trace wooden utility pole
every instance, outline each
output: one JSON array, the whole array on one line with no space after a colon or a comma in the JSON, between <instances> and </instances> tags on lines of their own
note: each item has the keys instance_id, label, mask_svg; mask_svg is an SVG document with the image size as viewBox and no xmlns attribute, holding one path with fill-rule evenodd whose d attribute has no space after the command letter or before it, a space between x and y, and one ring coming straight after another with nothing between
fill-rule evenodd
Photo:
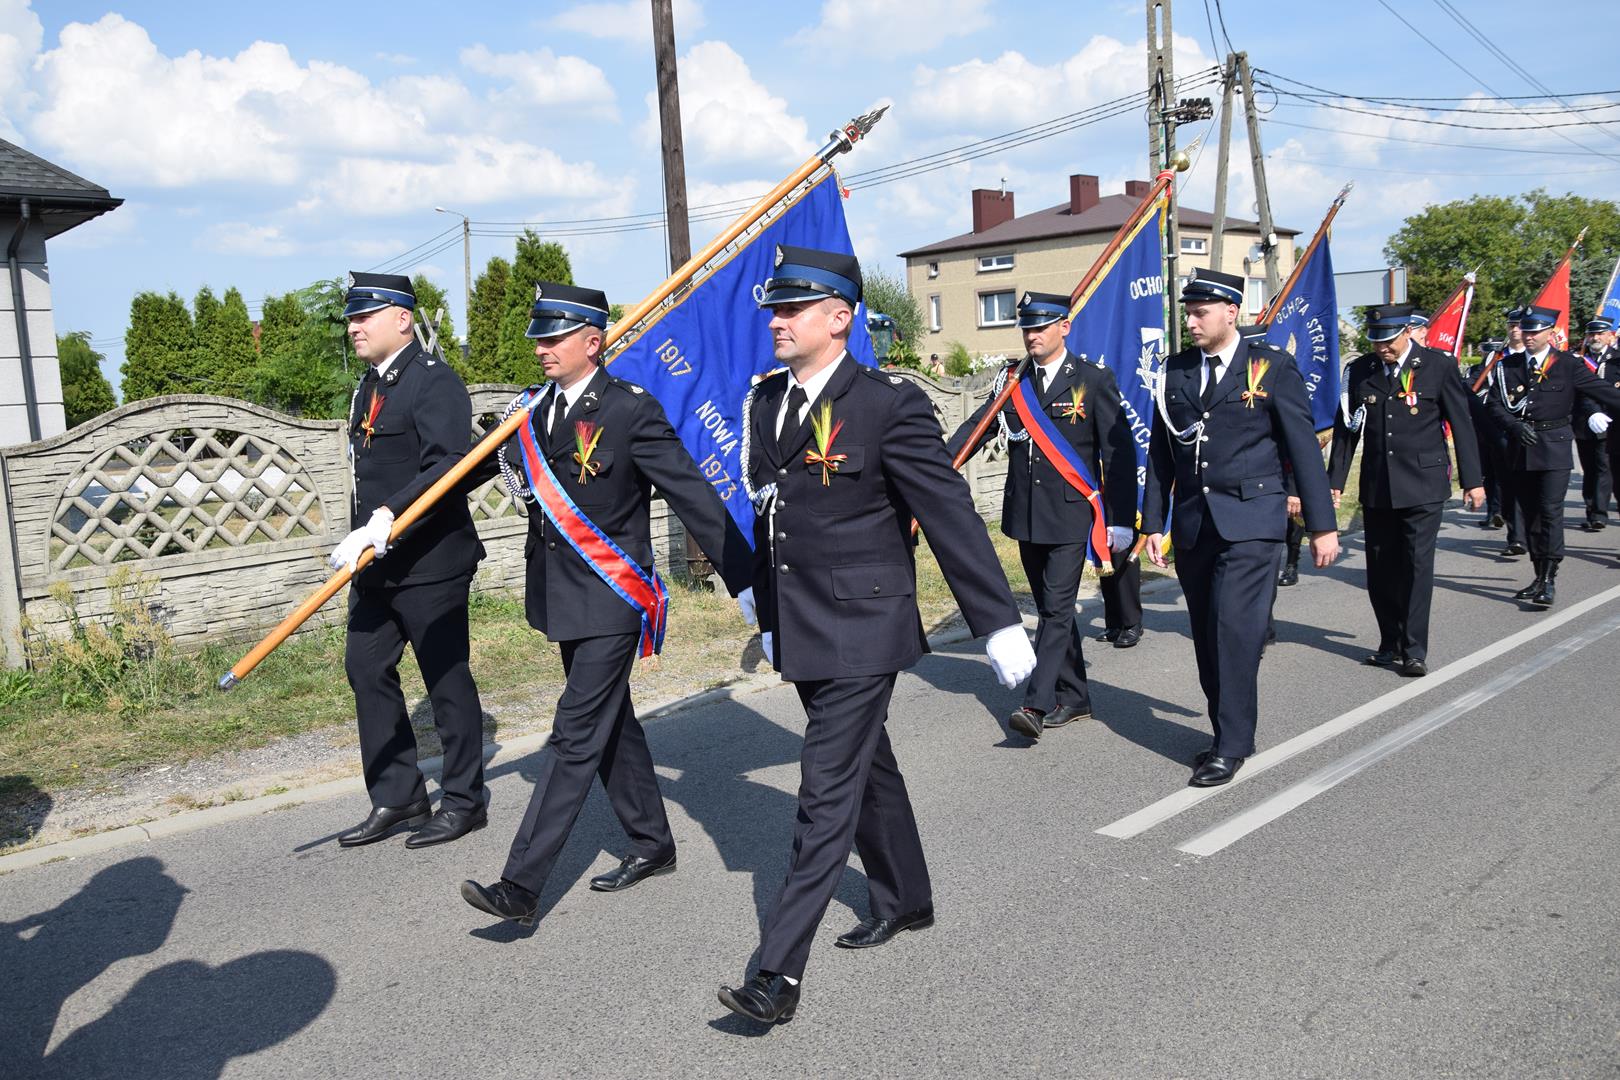
<instances>
[{"instance_id":1,"label":"wooden utility pole","mask_svg":"<svg viewBox=\"0 0 1620 1080\"><path fill-rule=\"evenodd\" d=\"M1149 106L1148 112L1150 173L1155 175L1168 169L1171 156L1175 151L1176 117L1174 110L1177 104L1173 66L1172 0L1146 0L1146 33ZM1169 350L1172 355L1180 350L1181 320L1174 316L1174 307L1170 300L1178 277L1179 237L1178 198L1173 184L1166 209L1165 238L1162 263L1165 287L1165 322L1169 332Z\"/></svg>"},{"instance_id":2,"label":"wooden utility pole","mask_svg":"<svg viewBox=\"0 0 1620 1080\"><path fill-rule=\"evenodd\" d=\"M1236 80L1236 54L1228 54L1222 80L1223 88L1220 123L1219 144L1210 258L1210 267L1217 271L1223 271L1224 226L1227 214L1227 201L1233 103Z\"/></svg>"},{"instance_id":3,"label":"wooden utility pole","mask_svg":"<svg viewBox=\"0 0 1620 1080\"><path fill-rule=\"evenodd\" d=\"M1253 91L1252 76L1246 52L1236 53L1238 71L1244 102L1262 249L1264 256L1268 302L1280 292L1281 282L1278 261L1278 246L1272 218L1259 129L1259 118Z\"/></svg>"},{"instance_id":4,"label":"wooden utility pole","mask_svg":"<svg viewBox=\"0 0 1620 1080\"><path fill-rule=\"evenodd\" d=\"M668 247L671 269L685 265L691 255L684 162L684 155L678 87L672 0L651 0L657 88L658 92Z\"/></svg>"}]
</instances>

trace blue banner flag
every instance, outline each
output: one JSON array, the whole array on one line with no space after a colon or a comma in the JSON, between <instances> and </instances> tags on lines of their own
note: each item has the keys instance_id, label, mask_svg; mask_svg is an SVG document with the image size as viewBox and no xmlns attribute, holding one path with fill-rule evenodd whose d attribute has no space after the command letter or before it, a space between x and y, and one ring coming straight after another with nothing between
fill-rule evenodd
<instances>
[{"instance_id":1,"label":"blue banner flag","mask_svg":"<svg viewBox=\"0 0 1620 1080\"><path fill-rule=\"evenodd\" d=\"M1266 339L1292 354L1308 390L1315 429L1320 432L1332 428L1339 402L1340 362L1336 294L1328 240L1325 236L1311 256L1280 310L1267 329Z\"/></svg>"},{"instance_id":2,"label":"blue banner flag","mask_svg":"<svg viewBox=\"0 0 1620 1080\"><path fill-rule=\"evenodd\" d=\"M1071 353L1110 369L1116 379L1137 452L1137 504L1141 505L1154 412L1152 387L1165 340L1165 284L1162 270L1161 251L1166 199L1162 198L1123 241L1110 262L1105 264L1087 293L1079 298L1072 311L1072 327L1065 344Z\"/></svg>"},{"instance_id":3,"label":"blue banner flag","mask_svg":"<svg viewBox=\"0 0 1620 1080\"><path fill-rule=\"evenodd\" d=\"M1605 295L1596 312L1596 317L1610 319L1620 326L1620 259L1617 259L1616 265L1610 279ZM1572 335L1575 328L1572 323L1571 329Z\"/></svg>"},{"instance_id":4,"label":"blue banner flag","mask_svg":"<svg viewBox=\"0 0 1620 1080\"><path fill-rule=\"evenodd\" d=\"M830 171L777 215L776 219L649 324L632 343L608 361L610 374L646 388L662 404L674 429L704 476L711 481L745 536L752 537L753 509L743 490L740 465L742 436L741 405L754 377L777 368L767 327L769 313L758 306L763 284L771 276L777 243L853 254L837 179ZM863 303L854 315L848 349L857 362L875 364Z\"/></svg>"}]
</instances>

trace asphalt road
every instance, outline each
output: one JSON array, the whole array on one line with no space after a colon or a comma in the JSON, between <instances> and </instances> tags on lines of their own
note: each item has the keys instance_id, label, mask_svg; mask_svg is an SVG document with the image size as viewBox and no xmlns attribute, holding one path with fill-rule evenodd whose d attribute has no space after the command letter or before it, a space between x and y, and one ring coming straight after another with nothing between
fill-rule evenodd
<instances>
[{"instance_id":1,"label":"asphalt road","mask_svg":"<svg viewBox=\"0 0 1620 1080\"><path fill-rule=\"evenodd\" d=\"M1620 746L1612 669L1620 644L1620 531L1570 534L1557 608L1536 612L1507 598L1530 575L1526 560L1498 560L1502 535L1464 526L1453 512L1442 534L1429 680L1407 680L1357 663L1376 642L1359 552L1281 592L1280 634L1262 669L1261 753L1232 786L1198 799L1184 786L1192 756L1209 741L1177 590L1152 598L1144 642L1132 652L1088 646L1098 723L1068 727L1033 746L1001 725L1018 696L995 685L977 642L946 648L901 677L890 724L931 858L939 923L874 951L842 952L831 941L864 913L864 881L855 858L815 945L797 1019L768 1031L729 1015L715 1000L716 986L742 976L789 855L801 714L789 687L678 712L648 725L681 852L678 872L617 896L589 893L584 879L614 864L623 838L600 792L592 796L542 900L543 919L530 931L491 922L458 899L461 878L494 879L527 796L533 757L497 771L489 828L449 847L407 852L400 839L344 851L331 838L366 813L363 797L335 799L0 877L0 1073L8 1077L485 1077L580 1076L1609 1077L1620 1075Z\"/></svg>"}]
</instances>

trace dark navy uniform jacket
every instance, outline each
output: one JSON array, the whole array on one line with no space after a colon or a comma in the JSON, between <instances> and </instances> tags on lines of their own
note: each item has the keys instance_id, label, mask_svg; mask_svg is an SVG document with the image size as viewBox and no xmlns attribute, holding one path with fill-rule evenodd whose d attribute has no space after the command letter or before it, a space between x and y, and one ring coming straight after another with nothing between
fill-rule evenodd
<instances>
[{"instance_id":1,"label":"dark navy uniform jacket","mask_svg":"<svg viewBox=\"0 0 1620 1080\"><path fill-rule=\"evenodd\" d=\"M368 370L354 399L348 424L355 486L351 501L351 528L365 524L376 509L386 506L396 517L468 452L471 446L472 424L470 398L461 380L448 364L423 351L414 340L395 358L383 378ZM380 558L359 572L357 584L368 588L421 584L472 574L484 552L464 496L453 492L442 499ZM381 403L368 438L365 426L374 390Z\"/></svg>"},{"instance_id":2,"label":"dark navy uniform jacket","mask_svg":"<svg viewBox=\"0 0 1620 1080\"><path fill-rule=\"evenodd\" d=\"M1441 423L1450 422L1462 490L1478 488L1483 481L1470 407L1471 396L1452 356L1413 343L1402 372L1411 371L1415 404L1408 403L1399 378L1390 378L1385 362L1375 354L1364 354L1348 364L1343 381L1351 416L1361 409L1364 419L1359 431L1351 431L1342 406L1335 421L1328 472L1332 489L1344 490L1358 441L1362 443L1359 498L1363 505L1379 509L1399 509L1444 502L1451 495L1450 455Z\"/></svg>"},{"instance_id":3,"label":"dark navy uniform jacket","mask_svg":"<svg viewBox=\"0 0 1620 1080\"><path fill-rule=\"evenodd\" d=\"M928 649L916 602L912 517L917 518L972 633L978 637L1019 622L1020 615L965 479L951 467L932 406L924 392L905 379L859 364L846 353L790 440L785 456L778 451L776 425L791 379L782 371L759 382L750 412L749 477L756 489L774 482L779 490L774 510L756 519L754 581L761 628L775 633L778 670L791 682L892 673L912 665ZM828 453L846 455L824 485L821 467L804 460L814 445L811 422L823 400L831 402L831 421L844 423Z\"/></svg>"},{"instance_id":4,"label":"dark navy uniform jacket","mask_svg":"<svg viewBox=\"0 0 1620 1080\"><path fill-rule=\"evenodd\" d=\"M1066 353L1061 367L1041 398L1041 406L1089 468L1093 479L1101 484L1108 525L1135 528L1137 505L1136 456L1130 426L1121 409L1118 386L1112 371ZM1091 526L1091 506L1030 440L1009 442L1009 461L1001 520L1002 532L1015 540L1045 544L1084 543ZM953 461L992 401L987 399L949 439L947 450ZM1023 431L1023 426L1011 401L1002 409L1011 432ZM1073 391L1083 388L1083 417L1072 415ZM999 425L992 422L972 451L976 452L998 433Z\"/></svg>"},{"instance_id":5,"label":"dark navy uniform jacket","mask_svg":"<svg viewBox=\"0 0 1620 1080\"><path fill-rule=\"evenodd\" d=\"M1597 406L1590 398L1582 397L1577 402L1572 418L1573 433L1576 439L1600 439L1591 429L1588 421L1593 414L1605 410ZM1620 347L1610 346L1601 352L1596 359L1597 367L1596 374L1598 378L1613 385L1620 381ZM1587 360L1578 353L1571 353L1584 364ZM1611 414L1611 420L1620 419Z\"/></svg>"},{"instance_id":6,"label":"dark navy uniform jacket","mask_svg":"<svg viewBox=\"0 0 1620 1080\"><path fill-rule=\"evenodd\" d=\"M1620 415L1620 389L1613 380L1600 379L1574 354L1550 348L1539 379L1534 375L1526 352L1511 353L1496 366L1495 383L1486 404L1495 423L1510 431L1521 420L1536 428L1539 438L1534 446L1525 447L1515 436L1508 439L1509 462L1514 468L1532 471L1572 471L1572 417L1579 397L1589 398L1612 417ZM1513 406L1525 402L1524 414L1518 415L1503 402L1503 391Z\"/></svg>"},{"instance_id":7,"label":"dark navy uniform jacket","mask_svg":"<svg viewBox=\"0 0 1620 1080\"><path fill-rule=\"evenodd\" d=\"M716 565L733 595L747 587L751 556L746 538L736 525L712 484L702 476L658 401L640 387L598 368L552 438L547 438L551 396L545 395L529 415L535 441L562 487L583 514L644 570L653 567L650 510L653 488L677 514L691 536ZM640 615L596 574L589 564L551 524L538 504L528 505L529 529L525 544L526 579L525 606L528 623L555 642L637 631ZM592 475L576 459L576 423L594 424L601 436L588 460L597 467ZM507 462L523 476L521 444L515 436L504 447Z\"/></svg>"},{"instance_id":8,"label":"dark navy uniform jacket","mask_svg":"<svg viewBox=\"0 0 1620 1080\"><path fill-rule=\"evenodd\" d=\"M1203 355L1196 345L1171 357L1165 365L1165 405L1172 424L1184 431L1202 418L1205 426L1197 442L1186 444L1172 437L1160 416L1154 421L1141 532L1163 533L1174 493L1172 541L1181 547L1194 543L1206 517L1225 541L1284 540L1287 526L1285 468L1291 465L1307 530L1315 532L1333 531L1337 525L1304 382L1290 354L1272 344L1241 339L1207 412L1200 403ZM1266 394L1248 403L1241 397L1248 387L1246 374L1251 358L1271 361L1257 388Z\"/></svg>"}]
</instances>

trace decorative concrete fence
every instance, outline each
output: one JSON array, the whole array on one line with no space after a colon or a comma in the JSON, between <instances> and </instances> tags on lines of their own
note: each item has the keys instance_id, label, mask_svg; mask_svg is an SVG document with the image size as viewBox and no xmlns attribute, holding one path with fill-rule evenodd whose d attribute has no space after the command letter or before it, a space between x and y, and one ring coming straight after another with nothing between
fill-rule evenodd
<instances>
[{"instance_id":1,"label":"decorative concrete fence","mask_svg":"<svg viewBox=\"0 0 1620 1080\"><path fill-rule=\"evenodd\" d=\"M330 576L324 557L347 530L352 481L342 420L301 420L237 400L210 396L171 396L130 403L53 438L0 450L0 639L7 667L24 664L23 633L65 634L67 611L51 591L72 590L80 618L97 620L109 613L108 578L126 566L156 584L149 602L169 635L182 644L251 639L277 622ZM479 590L521 590L523 581L522 544L527 512L496 478L469 494L469 504L488 553L474 581ZM654 507L654 550L659 566L679 578L686 568L685 537L679 523L659 501ZM1006 461L986 453L967 467L981 514L997 516ZM947 433L967 416L977 396L904 371L929 393ZM471 386L475 439L495 425L518 386ZM342 597L331 602L311 625L343 618Z\"/></svg>"}]
</instances>

